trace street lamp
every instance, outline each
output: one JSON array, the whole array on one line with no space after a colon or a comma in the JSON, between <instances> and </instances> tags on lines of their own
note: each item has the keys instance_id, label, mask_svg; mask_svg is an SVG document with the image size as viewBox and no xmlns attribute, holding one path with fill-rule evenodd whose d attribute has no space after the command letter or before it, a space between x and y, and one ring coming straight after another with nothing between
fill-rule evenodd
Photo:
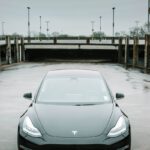
<instances>
[{"instance_id":1,"label":"street lamp","mask_svg":"<svg viewBox=\"0 0 150 150\"><path fill-rule=\"evenodd\" d=\"M102 16L98 17L100 18L100 33L102 28L101 26L101 22Z\"/></svg>"},{"instance_id":2,"label":"street lamp","mask_svg":"<svg viewBox=\"0 0 150 150\"><path fill-rule=\"evenodd\" d=\"M139 32L139 21L137 20L135 21L136 25L136 36L138 36Z\"/></svg>"},{"instance_id":3,"label":"street lamp","mask_svg":"<svg viewBox=\"0 0 150 150\"><path fill-rule=\"evenodd\" d=\"M148 27L147 25L148 29L148 35L150 32L150 21L149 17L150 11L150 0L148 0Z\"/></svg>"},{"instance_id":4,"label":"street lamp","mask_svg":"<svg viewBox=\"0 0 150 150\"><path fill-rule=\"evenodd\" d=\"M41 32L42 28L41 21L41 16L39 16L40 20L40 28L39 37L41 41Z\"/></svg>"},{"instance_id":5,"label":"street lamp","mask_svg":"<svg viewBox=\"0 0 150 150\"><path fill-rule=\"evenodd\" d=\"M98 17L100 18L100 40L101 38L101 31L102 27L101 26L101 22L102 16Z\"/></svg>"},{"instance_id":6,"label":"street lamp","mask_svg":"<svg viewBox=\"0 0 150 150\"><path fill-rule=\"evenodd\" d=\"M27 6L28 12L28 42L30 42L30 9L32 8L28 7Z\"/></svg>"},{"instance_id":7,"label":"street lamp","mask_svg":"<svg viewBox=\"0 0 150 150\"><path fill-rule=\"evenodd\" d=\"M49 35L48 36L49 28L49 21L46 21L47 27L46 32L47 30L47 38Z\"/></svg>"},{"instance_id":8,"label":"street lamp","mask_svg":"<svg viewBox=\"0 0 150 150\"><path fill-rule=\"evenodd\" d=\"M94 23L96 22L92 21L91 20L92 28L92 39L93 41L94 33Z\"/></svg>"},{"instance_id":9,"label":"street lamp","mask_svg":"<svg viewBox=\"0 0 150 150\"><path fill-rule=\"evenodd\" d=\"M117 8L114 7L112 8L113 12L113 25L112 23L113 29L113 38L114 36L115 30L114 32L115 24L114 16L115 14L115 9Z\"/></svg>"},{"instance_id":10,"label":"street lamp","mask_svg":"<svg viewBox=\"0 0 150 150\"><path fill-rule=\"evenodd\" d=\"M2 36L4 36L5 35L4 30L4 26L5 22L1 22L2 24Z\"/></svg>"}]
</instances>

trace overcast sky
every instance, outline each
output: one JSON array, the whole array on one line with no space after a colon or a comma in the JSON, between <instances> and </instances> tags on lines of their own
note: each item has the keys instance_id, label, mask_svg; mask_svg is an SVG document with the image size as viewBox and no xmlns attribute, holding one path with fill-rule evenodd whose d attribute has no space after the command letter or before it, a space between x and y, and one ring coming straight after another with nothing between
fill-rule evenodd
<instances>
[{"instance_id":1,"label":"overcast sky","mask_svg":"<svg viewBox=\"0 0 150 150\"><path fill-rule=\"evenodd\" d=\"M102 16L102 30L108 35L112 35L112 7L116 6L115 15L115 31L128 31L130 27L135 26L135 21L139 21L139 25L144 24L147 20L147 14L148 0L0 0L0 22L5 21L5 34L11 34L15 32L22 34L27 35L27 6L31 6L30 16L31 14L31 31L39 32L39 16L42 16L42 32L46 33L46 25L45 21L49 20L50 21L49 25L50 33L56 31L64 34L81 35L90 35L92 26L90 21L95 21L94 27L95 31L99 31L99 16ZM1 28L0 34L3 32Z\"/></svg>"}]
</instances>

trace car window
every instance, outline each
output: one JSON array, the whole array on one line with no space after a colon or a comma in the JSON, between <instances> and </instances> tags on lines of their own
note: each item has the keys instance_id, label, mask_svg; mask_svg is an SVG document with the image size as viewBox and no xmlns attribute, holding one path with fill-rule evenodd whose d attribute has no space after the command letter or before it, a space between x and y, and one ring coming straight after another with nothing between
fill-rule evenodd
<instances>
[{"instance_id":1,"label":"car window","mask_svg":"<svg viewBox=\"0 0 150 150\"><path fill-rule=\"evenodd\" d=\"M110 99L111 101L110 95L105 83L101 78L89 77L53 77L49 78L46 78L43 83L40 89L37 100L38 102L53 103L91 103L110 102Z\"/></svg>"}]
</instances>

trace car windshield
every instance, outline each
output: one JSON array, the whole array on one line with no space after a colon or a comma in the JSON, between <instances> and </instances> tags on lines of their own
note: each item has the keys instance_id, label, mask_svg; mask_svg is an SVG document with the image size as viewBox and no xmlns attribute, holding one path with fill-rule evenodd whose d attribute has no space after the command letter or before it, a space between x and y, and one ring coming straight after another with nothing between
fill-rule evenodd
<instances>
[{"instance_id":1,"label":"car windshield","mask_svg":"<svg viewBox=\"0 0 150 150\"><path fill-rule=\"evenodd\" d=\"M107 87L103 79L102 79L98 77L76 77L70 76L72 77L50 77L46 78L42 84L37 97L37 102L42 103L63 103L61 104L68 103L73 103L78 105L82 104L86 105L85 104L89 105L91 104L104 103L111 102L111 98Z\"/></svg>"}]
</instances>

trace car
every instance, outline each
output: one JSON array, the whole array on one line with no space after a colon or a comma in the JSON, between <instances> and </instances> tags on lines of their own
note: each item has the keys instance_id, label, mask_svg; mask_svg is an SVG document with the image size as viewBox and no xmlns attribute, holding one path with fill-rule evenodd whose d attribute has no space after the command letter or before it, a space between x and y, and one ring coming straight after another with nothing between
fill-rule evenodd
<instances>
[{"instance_id":1,"label":"car","mask_svg":"<svg viewBox=\"0 0 150 150\"><path fill-rule=\"evenodd\" d=\"M25 93L23 97L32 100L30 105L20 118L18 126L18 132L17 136L18 142L18 150L55 150L53 149L62 150L60 149L69 150L131 150L131 132L129 120L127 116L120 108L116 101L116 100L124 97L124 94L118 93L114 97L103 76L99 71L93 70L70 69L58 70L50 71L46 74L33 98L32 93Z\"/></svg>"}]
</instances>

